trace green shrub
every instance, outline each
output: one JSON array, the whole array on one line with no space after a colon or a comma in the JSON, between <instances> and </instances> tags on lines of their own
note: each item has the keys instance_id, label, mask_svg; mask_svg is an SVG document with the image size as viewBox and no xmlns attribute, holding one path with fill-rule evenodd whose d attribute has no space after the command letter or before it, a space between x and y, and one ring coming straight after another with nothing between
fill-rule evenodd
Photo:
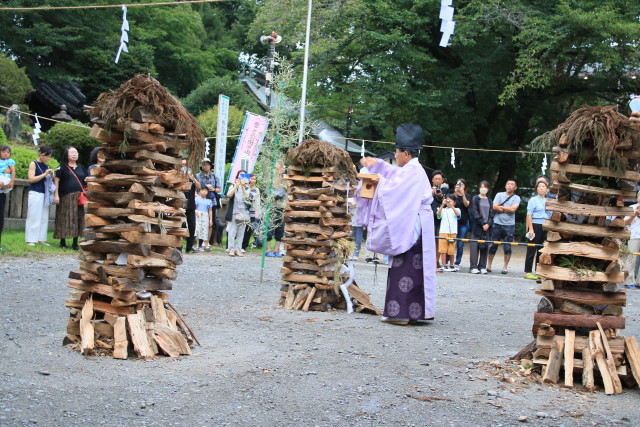
<instances>
[{"instance_id":1,"label":"green shrub","mask_svg":"<svg viewBox=\"0 0 640 427\"><path fill-rule=\"evenodd\" d=\"M42 139L42 145L47 145L51 147L55 158L60 161L65 148L72 146L78 150L79 154L79 158L78 162L84 166L88 166L90 154L93 148L100 145L100 142L90 137L90 129L87 127L80 127L76 125L84 126L81 122L73 121L69 123L58 123L51 128Z\"/></svg>"},{"instance_id":2,"label":"green shrub","mask_svg":"<svg viewBox=\"0 0 640 427\"><path fill-rule=\"evenodd\" d=\"M30 163L38 158L37 148L32 149L23 147L12 147L11 158L15 160L16 164L16 178L27 179L28 175L28 167ZM59 166L59 162L52 158L51 157L47 163L50 168L55 169Z\"/></svg>"},{"instance_id":3,"label":"green shrub","mask_svg":"<svg viewBox=\"0 0 640 427\"><path fill-rule=\"evenodd\" d=\"M0 128L0 145L7 145L7 138L2 128Z\"/></svg>"}]
</instances>

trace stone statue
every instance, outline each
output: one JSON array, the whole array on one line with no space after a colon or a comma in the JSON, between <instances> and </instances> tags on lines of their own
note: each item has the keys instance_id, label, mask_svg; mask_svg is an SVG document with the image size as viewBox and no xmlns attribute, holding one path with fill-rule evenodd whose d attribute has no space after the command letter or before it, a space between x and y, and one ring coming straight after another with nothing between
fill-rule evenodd
<instances>
[{"instance_id":1,"label":"stone statue","mask_svg":"<svg viewBox=\"0 0 640 427\"><path fill-rule=\"evenodd\" d=\"M20 108L17 104L13 104L8 111L6 115L10 130L9 135L11 139L20 141L19 132L21 128L21 117Z\"/></svg>"}]
</instances>

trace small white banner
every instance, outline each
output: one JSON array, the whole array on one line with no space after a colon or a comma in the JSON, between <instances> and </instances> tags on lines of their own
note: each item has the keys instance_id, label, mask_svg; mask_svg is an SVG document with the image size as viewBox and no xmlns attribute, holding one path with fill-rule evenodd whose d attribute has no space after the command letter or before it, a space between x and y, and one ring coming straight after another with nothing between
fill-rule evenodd
<instances>
[{"instance_id":1,"label":"small white banner","mask_svg":"<svg viewBox=\"0 0 640 427\"><path fill-rule=\"evenodd\" d=\"M214 168L214 173L221 184L224 180L225 163L226 153L227 138L229 103L229 97L221 94L220 93L218 101L218 115L216 131L215 157Z\"/></svg>"}]
</instances>

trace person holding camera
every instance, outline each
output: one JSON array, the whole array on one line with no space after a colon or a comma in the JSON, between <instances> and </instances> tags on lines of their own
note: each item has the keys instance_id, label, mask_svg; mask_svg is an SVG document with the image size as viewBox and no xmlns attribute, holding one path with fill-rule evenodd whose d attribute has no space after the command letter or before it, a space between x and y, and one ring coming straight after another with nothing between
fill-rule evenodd
<instances>
[{"instance_id":1,"label":"person holding camera","mask_svg":"<svg viewBox=\"0 0 640 427\"><path fill-rule=\"evenodd\" d=\"M492 201L488 196L490 186L488 181L483 180L477 186L479 194L473 197L470 207L471 229L471 238L474 240L488 240L491 232L490 230L493 220L494 213L492 205ZM475 274L481 273L487 275L487 262L489 245L485 242L472 241L470 244L470 273Z\"/></svg>"},{"instance_id":2,"label":"person holding camera","mask_svg":"<svg viewBox=\"0 0 640 427\"><path fill-rule=\"evenodd\" d=\"M231 185L228 191L229 203L225 217L227 224L228 252L229 256L244 256L241 250L241 246L247 224L250 222L250 215L246 201L249 196L248 178L241 178L242 175L246 175L246 171L239 170L236 176L235 183Z\"/></svg>"},{"instance_id":3,"label":"person holding camera","mask_svg":"<svg viewBox=\"0 0 640 427\"><path fill-rule=\"evenodd\" d=\"M445 183L445 178L443 172L440 170L434 170L432 174L432 195L433 199L431 206L434 217L435 236L439 236L440 220L437 216L437 211L443 202L444 194L448 192L448 184ZM436 263L438 268L438 272L441 272L441 266L439 262L440 257L440 253L436 252ZM440 249L436 238L436 250Z\"/></svg>"},{"instance_id":4,"label":"person holding camera","mask_svg":"<svg viewBox=\"0 0 640 427\"><path fill-rule=\"evenodd\" d=\"M247 203L249 207L251 222L246 228L242 244L242 253L249 247L251 237L255 232L254 246L252 247L261 248L262 246L262 236L258 232L261 223L262 211L260 190L256 184L257 182L257 175L252 173L249 180L249 191Z\"/></svg>"},{"instance_id":5,"label":"person holding camera","mask_svg":"<svg viewBox=\"0 0 640 427\"><path fill-rule=\"evenodd\" d=\"M454 190L454 195L457 209L460 209L460 217L458 220L458 227L457 234L459 238L466 238L469 230L469 207L471 198L467 193L467 181L462 178L457 178ZM454 267L454 271L459 271L464 251L464 243L461 239L456 242L456 253Z\"/></svg>"},{"instance_id":6,"label":"person holding camera","mask_svg":"<svg viewBox=\"0 0 640 427\"><path fill-rule=\"evenodd\" d=\"M456 242L448 240L457 238L457 225L461 214L460 209L455 206L455 197L454 193L449 193L444 196L443 202L437 211L437 218L441 221L439 233L438 246L438 251L441 257L441 263L440 272L447 272L456 271L453 264ZM449 260L449 265L447 265L447 257Z\"/></svg>"}]
</instances>

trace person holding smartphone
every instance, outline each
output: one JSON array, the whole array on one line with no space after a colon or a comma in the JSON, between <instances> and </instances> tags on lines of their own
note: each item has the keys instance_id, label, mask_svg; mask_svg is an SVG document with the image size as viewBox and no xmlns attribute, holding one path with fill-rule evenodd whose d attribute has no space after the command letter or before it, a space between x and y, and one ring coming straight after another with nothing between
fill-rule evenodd
<instances>
[{"instance_id":1,"label":"person holding smartphone","mask_svg":"<svg viewBox=\"0 0 640 427\"><path fill-rule=\"evenodd\" d=\"M53 177L54 171L45 163L51 158L52 152L51 148L47 146L40 146L38 149L38 159L31 162L28 169L28 176L29 186L27 215L25 227L25 240L28 246L35 246L36 242L46 246L50 246L47 242L47 237L49 214L49 195L53 186Z\"/></svg>"},{"instance_id":2,"label":"person holding smartphone","mask_svg":"<svg viewBox=\"0 0 640 427\"><path fill-rule=\"evenodd\" d=\"M533 244L542 244L546 239L547 232L543 228L543 224L546 219L550 218L551 212L546 210L546 202L548 190L548 186L547 182L543 180L539 180L535 187L537 195L529 199L527 207L526 226L527 233L526 236ZM533 273L534 265L538 262L540 247L527 247L525 262L525 279L536 280L542 278Z\"/></svg>"}]
</instances>

